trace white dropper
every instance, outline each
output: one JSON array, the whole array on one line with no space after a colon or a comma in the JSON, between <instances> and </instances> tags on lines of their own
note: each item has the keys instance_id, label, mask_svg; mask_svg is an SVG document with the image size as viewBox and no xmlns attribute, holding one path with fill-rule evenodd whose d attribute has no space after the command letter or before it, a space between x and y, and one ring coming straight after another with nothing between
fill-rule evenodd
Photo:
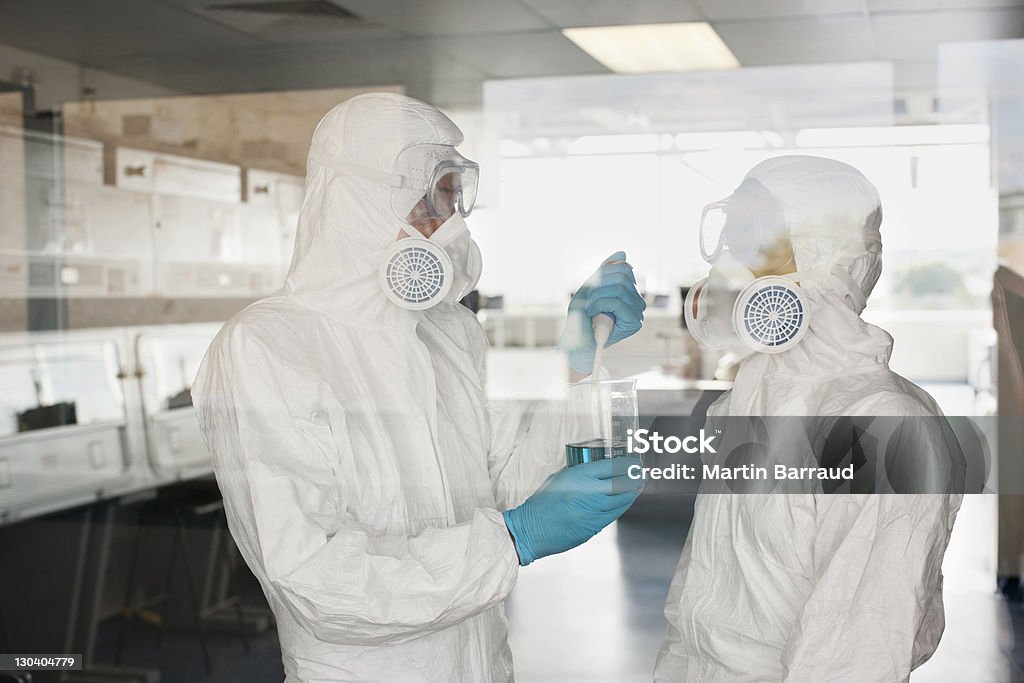
<instances>
[{"instance_id":1,"label":"white dropper","mask_svg":"<svg viewBox=\"0 0 1024 683\"><path fill-rule=\"evenodd\" d=\"M615 320L611 314L601 313L592 318L592 323L596 345L591 377L594 380L600 380L603 350L610 336ZM592 385L595 389L592 395L591 406L597 438L603 439L610 434L606 430L605 412L600 389L600 385Z\"/></svg>"},{"instance_id":2,"label":"white dropper","mask_svg":"<svg viewBox=\"0 0 1024 683\"><path fill-rule=\"evenodd\" d=\"M592 374L593 379L600 379L600 370L602 366L602 362L603 350L609 338L615 322L614 318L611 314L601 313L592 318L592 323L596 345Z\"/></svg>"}]
</instances>

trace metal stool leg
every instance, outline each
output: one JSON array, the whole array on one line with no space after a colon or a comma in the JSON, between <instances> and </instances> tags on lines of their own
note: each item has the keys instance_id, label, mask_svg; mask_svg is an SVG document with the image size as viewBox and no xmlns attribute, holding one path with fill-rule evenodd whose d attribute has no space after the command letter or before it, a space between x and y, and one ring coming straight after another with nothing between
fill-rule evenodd
<instances>
[{"instance_id":1,"label":"metal stool leg","mask_svg":"<svg viewBox=\"0 0 1024 683\"><path fill-rule=\"evenodd\" d=\"M239 631L240 636L243 644L243 648L246 653L250 652L250 647L248 638L245 627L240 589L238 585L237 574L237 567L234 565L231 550L233 546L230 534L225 524L223 528L223 533L224 539L220 546L223 559L226 568L229 573L228 584L228 589L230 592L233 588L239 592L234 593L235 597L235 608ZM223 516L219 519L223 520Z\"/></svg>"},{"instance_id":2,"label":"metal stool leg","mask_svg":"<svg viewBox=\"0 0 1024 683\"><path fill-rule=\"evenodd\" d=\"M203 627L201 612L202 608L199 601L198 592L193 572L192 562L190 556L185 535L185 525L179 510L175 510L175 515L177 522L177 531L186 571L186 581L193 609L193 617L201 648L206 672L209 676L212 672L212 668Z\"/></svg>"},{"instance_id":3,"label":"metal stool leg","mask_svg":"<svg viewBox=\"0 0 1024 683\"><path fill-rule=\"evenodd\" d=\"M131 600L135 587L142 538L143 520L142 513L139 512L136 523L131 560L127 579L120 626L114 660L115 664L121 663L128 625L130 618Z\"/></svg>"},{"instance_id":4,"label":"metal stool leg","mask_svg":"<svg viewBox=\"0 0 1024 683\"><path fill-rule=\"evenodd\" d=\"M178 532L176 529L172 535L172 539L166 574L164 584L164 596L172 596L174 571L176 565L178 548L180 540ZM161 648L165 633L166 623L166 607L161 615L157 632L157 649Z\"/></svg>"},{"instance_id":5,"label":"metal stool leg","mask_svg":"<svg viewBox=\"0 0 1024 683\"><path fill-rule=\"evenodd\" d=\"M4 652L9 652L11 649L9 642L8 634L5 618L4 620L2 605L0 605L0 648L2 648Z\"/></svg>"}]
</instances>

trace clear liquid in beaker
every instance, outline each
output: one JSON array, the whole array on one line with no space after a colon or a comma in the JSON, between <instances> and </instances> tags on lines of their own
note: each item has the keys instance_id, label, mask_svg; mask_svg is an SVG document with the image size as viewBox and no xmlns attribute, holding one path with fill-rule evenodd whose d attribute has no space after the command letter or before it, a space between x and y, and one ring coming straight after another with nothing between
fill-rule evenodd
<instances>
[{"instance_id":1,"label":"clear liquid in beaker","mask_svg":"<svg viewBox=\"0 0 1024 683\"><path fill-rule=\"evenodd\" d=\"M566 462L568 467L583 463L627 455L627 443L597 438L566 444Z\"/></svg>"}]
</instances>

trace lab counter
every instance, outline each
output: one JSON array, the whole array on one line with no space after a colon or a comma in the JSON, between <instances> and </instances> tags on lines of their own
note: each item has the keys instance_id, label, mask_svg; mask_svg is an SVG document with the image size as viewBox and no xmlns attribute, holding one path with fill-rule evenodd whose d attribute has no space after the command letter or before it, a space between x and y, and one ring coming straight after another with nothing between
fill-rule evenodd
<instances>
[{"instance_id":1,"label":"lab counter","mask_svg":"<svg viewBox=\"0 0 1024 683\"><path fill-rule=\"evenodd\" d=\"M0 522L9 523L109 498L132 488L134 477L125 470L122 446L124 422L105 423L57 427L13 435L0 441Z\"/></svg>"},{"instance_id":2,"label":"lab counter","mask_svg":"<svg viewBox=\"0 0 1024 683\"><path fill-rule=\"evenodd\" d=\"M632 376L637 382L637 391L669 391L680 392L684 395L698 395L704 392L724 392L732 387L732 382L710 379L701 379L685 378L675 374L664 373L660 368L654 368Z\"/></svg>"},{"instance_id":3,"label":"lab counter","mask_svg":"<svg viewBox=\"0 0 1024 683\"><path fill-rule=\"evenodd\" d=\"M0 335L0 376L7 390L2 404L9 412L0 413L0 526L161 487L211 475L212 467L189 396L192 379L219 325L202 324Z\"/></svg>"},{"instance_id":4,"label":"lab counter","mask_svg":"<svg viewBox=\"0 0 1024 683\"><path fill-rule=\"evenodd\" d=\"M208 452L204 446L188 391L199 363L219 325L182 326L0 335L0 379L6 388L0 407L0 542L6 562L0 562L0 631L14 652L82 652L87 670L96 671L93 655L98 625L104 620L125 615L126 587L132 556L138 556L141 568L135 583L142 595L164 592L171 596L161 620L170 625L188 623L188 606L200 602L203 610L223 596L225 567L238 566L241 560L219 548L227 536ZM202 586L201 596L191 603L185 586ZM124 669L102 680L127 680ZM153 520L153 511L162 509L164 521L158 523ZM200 504L169 503L190 496ZM202 519L191 510L210 510ZM161 579L174 576L165 587Z\"/></svg>"}]
</instances>

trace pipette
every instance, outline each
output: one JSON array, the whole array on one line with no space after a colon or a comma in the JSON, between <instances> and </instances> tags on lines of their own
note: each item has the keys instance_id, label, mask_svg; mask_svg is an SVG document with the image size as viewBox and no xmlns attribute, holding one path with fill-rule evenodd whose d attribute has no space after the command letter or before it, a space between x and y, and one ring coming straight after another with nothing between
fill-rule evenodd
<instances>
[{"instance_id":1,"label":"pipette","mask_svg":"<svg viewBox=\"0 0 1024 683\"><path fill-rule=\"evenodd\" d=\"M613 315L602 313L593 317L592 322L596 346L591 378L595 380L601 380L601 373L603 350L609 338L615 321ZM594 426L597 438L603 438L609 434L605 429L604 408L599 384L594 384L595 392L592 398L592 406L594 418Z\"/></svg>"},{"instance_id":2,"label":"pipette","mask_svg":"<svg viewBox=\"0 0 1024 683\"><path fill-rule=\"evenodd\" d=\"M615 320L611 314L601 313L593 317L592 323L596 345L592 374L593 379L600 379L600 372L602 365L603 350L610 336Z\"/></svg>"}]
</instances>

